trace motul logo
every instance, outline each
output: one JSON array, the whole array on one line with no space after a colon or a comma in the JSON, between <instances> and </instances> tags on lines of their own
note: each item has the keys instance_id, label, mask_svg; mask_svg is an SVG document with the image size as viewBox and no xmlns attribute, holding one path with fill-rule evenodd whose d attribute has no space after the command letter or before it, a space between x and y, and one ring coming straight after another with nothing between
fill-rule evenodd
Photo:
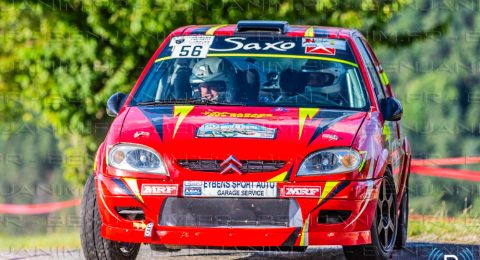
<instances>
[{"instance_id":1,"label":"motul logo","mask_svg":"<svg viewBox=\"0 0 480 260\"><path fill-rule=\"evenodd\" d=\"M178 185L176 184L143 184L142 186L141 195L151 195L170 196L176 196L178 193Z\"/></svg>"},{"instance_id":2,"label":"motul logo","mask_svg":"<svg viewBox=\"0 0 480 260\"><path fill-rule=\"evenodd\" d=\"M284 186L282 190L282 193L283 197L312 197L319 198L321 194L321 189L320 187L308 186Z\"/></svg>"}]
</instances>

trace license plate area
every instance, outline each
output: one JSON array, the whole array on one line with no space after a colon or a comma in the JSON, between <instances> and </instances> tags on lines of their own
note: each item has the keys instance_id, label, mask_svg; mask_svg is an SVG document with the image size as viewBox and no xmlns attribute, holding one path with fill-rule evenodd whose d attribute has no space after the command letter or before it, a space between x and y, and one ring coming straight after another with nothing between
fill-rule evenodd
<instances>
[{"instance_id":1,"label":"license plate area","mask_svg":"<svg viewBox=\"0 0 480 260\"><path fill-rule=\"evenodd\" d=\"M183 197L217 197L240 198L276 198L278 195L277 183L273 182L236 182L232 181L228 182L212 181L184 181L183 186Z\"/></svg>"}]
</instances>

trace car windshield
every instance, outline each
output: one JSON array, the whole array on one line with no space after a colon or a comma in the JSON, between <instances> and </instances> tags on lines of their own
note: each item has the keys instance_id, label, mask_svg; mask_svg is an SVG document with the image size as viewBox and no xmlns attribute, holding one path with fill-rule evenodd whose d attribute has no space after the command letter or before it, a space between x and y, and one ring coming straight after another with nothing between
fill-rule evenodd
<instances>
[{"instance_id":1,"label":"car windshield","mask_svg":"<svg viewBox=\"0 0 480 260\"><path fill-rule=\"evenodd\" d=\"M185 104L201 104L297 107L318 107L356 109L365 109L368 105L365 88L359 69L348 42L342 39L274 36L197 36L174 36L159 55L138 88L130 105Z\"/></svg>"}]
</instances>

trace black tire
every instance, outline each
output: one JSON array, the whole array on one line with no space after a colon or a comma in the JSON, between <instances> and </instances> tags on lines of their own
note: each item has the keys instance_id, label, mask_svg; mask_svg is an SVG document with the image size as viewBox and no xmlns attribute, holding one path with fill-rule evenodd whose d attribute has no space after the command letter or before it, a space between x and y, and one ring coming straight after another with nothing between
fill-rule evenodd
<instances>
[{"instance_id":1,"label":"black tire","mask_svg":"<svg viewBox=\"0 0 480 260\"><path fill-rule=\"evenodd\" d=\"M113 241L102 238L100 233L102 224L97 202L95 187L94 176L92 175L87 179L81 204L80 215L81 219L80 228L80 233L81 243L84 255L87 260L98 260L102 259L113 260L120 260L135 259L140 249L140 244L134 243L126 243Z\"/></svg>"},{"instance_id":2,"label":"black tire","mask_svg":"<svg viewBox=\"0 0 480 260\"><path fill-rule=\"evenodd\" d=\"M400 214L398 218L398 228L396 240L395 245L395 249L401 249L405 248L408 234L408 225L409 203L408 181L408 180L407 178L407 184L404 193L402 197L401 204Z\"/></svg>"},{"instance_id":3,"label":"black tire","mask_svg":"<svg viewBox=\"0 0 480 260\"><path fill-rule=\"evenodd\" d=\"M343 249L346 259L387 259L391 257L395 244L396 235L398 226L397 223L397 207L396 192L393 178L389 169L387 168L381 186L375 214L371 229L371 244L352 246L344 246Z\"/></svg>"}]
</instances>

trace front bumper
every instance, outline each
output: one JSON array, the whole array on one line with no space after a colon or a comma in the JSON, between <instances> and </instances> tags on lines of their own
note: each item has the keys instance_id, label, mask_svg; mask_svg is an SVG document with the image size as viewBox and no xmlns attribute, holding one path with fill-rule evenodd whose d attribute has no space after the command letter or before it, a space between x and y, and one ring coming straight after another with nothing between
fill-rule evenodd
<instances>
[{"instance_id":1,"label":"front bumper","mask_svg":"<svg viewBox=\"0 0 480 260\"><path fill-rule=\"evenodd\" d=\"M178 195L151 196L142 196L139 191L143 184L156 184L165 182L152 179L132 179L112 178L99 174L96 178L97 197L102 221L102 236L110 240L141 243L194 246L237 247L283 247L317 245L354 245L371 243L370 228L373 220L381 179L362 181L309 182L279 182L276 187L281 190L286 184L290 187L320 187L322 192L318 197L293 197L287 198L280 194L278 199L227 198L223 199L198 198L195 200L212 200L211 207L201 214L212 212L206 219L210 220L203 224L193 217L193 221L162 221L162 212L172 212L172 201L186 201L181 191L183 183L168 182L169 185L178 185ZM241 225L234 222L223 222L212 216L230 202L247 202L235 208L240 208L250 204L255 208L250 215L240 213L229 218L239 217L246 220L256 214L264 219L265 211L273 214L267 221L255 221ZM118 208L132 208L144 210L142 220L130 220L118 213ZM274 216L282 214L281 204L275 201L288 201L288 221L281 222L287 218ZM174 207L182 207L182 214L197 210L187 203L176 203ZM325 216L325 214L335 216L337 212L350 213L337 220ZM145 236L145 230L148 223L153 223L152 236ZM268 199L275 208L268 208Z\"/></svg>"}]
</instances>

